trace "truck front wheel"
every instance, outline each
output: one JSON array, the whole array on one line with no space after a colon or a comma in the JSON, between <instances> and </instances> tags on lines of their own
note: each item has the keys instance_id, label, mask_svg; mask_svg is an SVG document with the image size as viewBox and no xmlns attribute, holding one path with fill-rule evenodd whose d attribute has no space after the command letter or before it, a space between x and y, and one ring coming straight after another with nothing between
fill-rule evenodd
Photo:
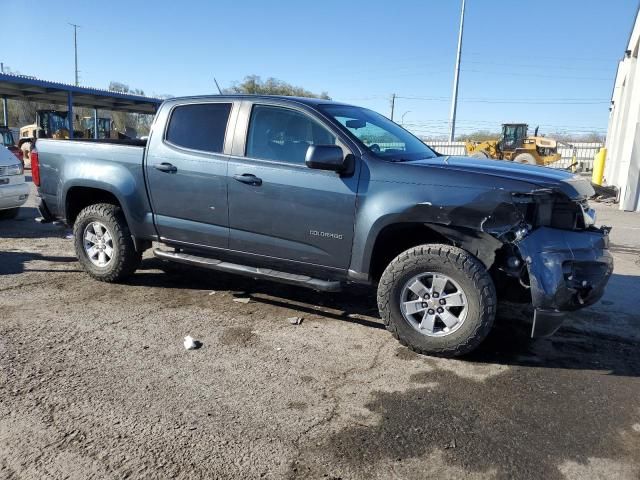
<instances>
[{"instance_id":1,"label":"truck front wheel","mask_svg":"<svg viewBox=\"0 0 640 480\"><path fill-rule=\"evenodd\" d=\"M379 310L386 327L402 344L419 353L451 357L469 353L483 341L493 325L496 308L496 294L494 284L484 265L475 257L462 249L447 245L434 244L418 246L401 253L388 265L379 282L377 297Z\"/></svg>"},{"instance_id":2,"label":"truck front wheel","mask_svg":"<svg viewBox=\"0 0 640 480\"><path fill-rule=\"evenodd\" d=\"M86 272L95 279L106 282L117 282L123 280L135 272L141 261L141 253L136 250L122 210L119 206L105 203L91 205L83 209L79 214L74 224L74 241L77 258Z\"/></svg>"}]
</instances>

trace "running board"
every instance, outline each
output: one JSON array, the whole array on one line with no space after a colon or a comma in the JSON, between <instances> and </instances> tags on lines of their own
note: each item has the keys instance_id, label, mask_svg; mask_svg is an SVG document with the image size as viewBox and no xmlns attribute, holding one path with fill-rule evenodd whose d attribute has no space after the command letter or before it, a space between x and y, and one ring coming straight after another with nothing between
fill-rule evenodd
<instances>
[{"instance_id":1,"label":"running board","mask_svg":"<svg viewBox=\"0 0 640 480\"><path fill-rule=\"evenodd\" d=\"M247 266L223 261L216 259L177 252L154 249L154 255L158 258L166 260L224 272L238 274L252 277L258 279L266 279L304 287L319 291L333 292L341 290L341 282L337 281L328 281L304 275L283 272L271 269Z\"/></svg>"}]
</instances>

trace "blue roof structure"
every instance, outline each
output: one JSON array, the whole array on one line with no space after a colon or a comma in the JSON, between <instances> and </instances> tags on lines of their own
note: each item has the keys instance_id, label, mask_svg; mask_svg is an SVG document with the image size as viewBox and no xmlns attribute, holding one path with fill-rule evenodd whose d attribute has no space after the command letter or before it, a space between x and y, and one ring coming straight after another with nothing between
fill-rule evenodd
<instances>
[{"instance_id":1,"label":"blue roof structure","mask_svg":"<svg viewBox=\"0 0 640 480\"><path fill-rule=\"evenodd\" d=\"M106 90L79 86L43 80L28 76L0 73L0 97L18 100L29 100L42 102L77 106L135 113L154 114L163 100L158 98L122 93Z\"/></svg>"}]
</instances>

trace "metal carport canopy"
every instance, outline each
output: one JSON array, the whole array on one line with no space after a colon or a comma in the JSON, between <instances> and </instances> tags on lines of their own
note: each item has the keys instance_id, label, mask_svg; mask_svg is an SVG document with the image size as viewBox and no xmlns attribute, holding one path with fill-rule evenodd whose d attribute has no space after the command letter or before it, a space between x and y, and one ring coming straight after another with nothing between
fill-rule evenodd
<instances>
[{"instance_id":1,"label":"metal carport canopy","mask_svg":"<svg viewBox=\"0 0 640 480\"><path fill-rule=\"evenodd\" d=\"M158 106L162 103L161 99L137 95L128 94L93 88L81 87L38 79L31 77L0 73L0 97L18 100L29 100L50 103L111 110L134 113L155 114Z\"/></svg>"}]
</instances>

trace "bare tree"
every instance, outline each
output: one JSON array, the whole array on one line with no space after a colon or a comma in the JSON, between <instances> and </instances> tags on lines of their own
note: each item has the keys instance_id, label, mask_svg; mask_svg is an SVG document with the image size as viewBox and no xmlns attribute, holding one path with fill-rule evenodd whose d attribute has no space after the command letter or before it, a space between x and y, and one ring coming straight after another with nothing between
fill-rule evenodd
<instances>
[{"instance_id":1,"label":"bare tree","mask_svg":"<svg viewBox=\"0 0 640 480\"><path fill-rule=\"evenodd\" d=\"M263 81L259 75L250 75L245 77L241 83L235 82L231 87L224 89L224 93L252 94L292 96L331 99L326 91L319 94L307 90L302 87L292 85L286 82L270 77Z\"/></svg>"},{"instance_id":2,"label":"bare tree","mask_svg":"<svg viewBox=\"0 0 640 480\"><path fill-rule=\"evenodd\" d=\"M145 114L122 112L113 111L111 115L115 128L121 131L128 129L134 129L138 136L143 136L149 133L153 115ZM111 81L108 88L110 91L134 95L145 96L143 89L131 88L127 84L116 81ZM166 95L167 98L171 96Z\"/></svg>"},{"instance_id":3,"label":"bare tree","mask_svg":"<svg viewBox=\"0 0 640 480\"><path fill-rule=\"evenodd\" d=\"M500 133L492 132L488 130L481 130L473 132L467 134L463 134L457 135L456 140L459 141L475 141L479 142L489 140L493 140L498 139L501 135Z\"/></svg>"}]
</instances>

